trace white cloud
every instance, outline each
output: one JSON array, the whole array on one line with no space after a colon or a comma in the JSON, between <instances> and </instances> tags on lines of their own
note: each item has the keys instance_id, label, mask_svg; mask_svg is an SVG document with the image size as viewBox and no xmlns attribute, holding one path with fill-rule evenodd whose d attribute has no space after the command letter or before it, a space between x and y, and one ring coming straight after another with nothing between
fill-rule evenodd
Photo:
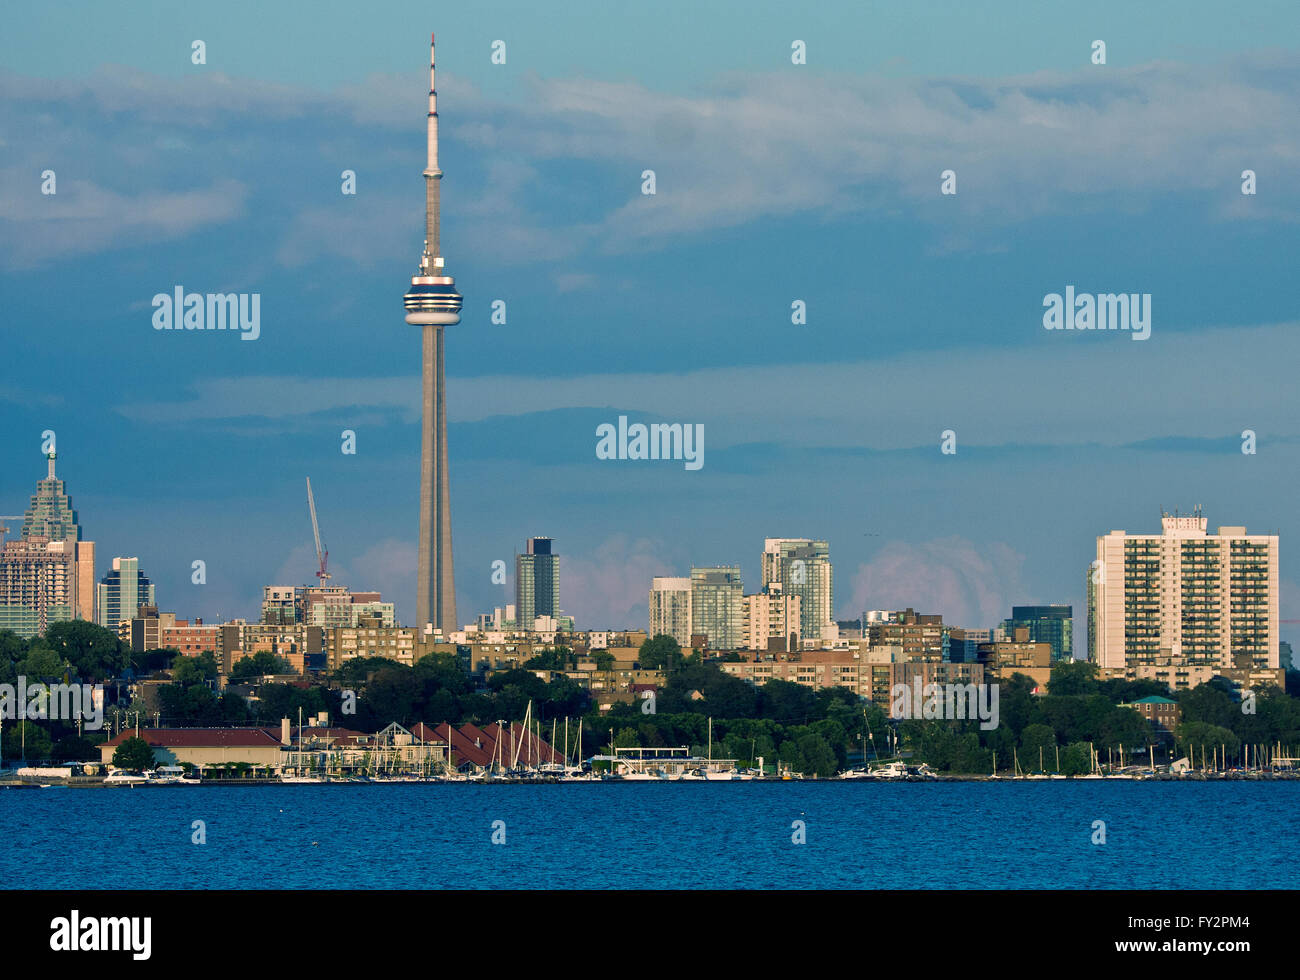
<instances>
[{"instance_id":1,"label":"white cloud","mask_svg":"<svg viewBox=\"0 0 1300 980\"><path fill-rule=\"evenodd\" d=\"M885 544L870 562L860 565L851 577L851 603L840 603L841 614L854 618L865 610L880 609L898 610L910 607L920 614L942 613L945 623L973 628L990 628L1009 615L1012 604L1023 604L1028 593L1021 576L1024 557L1005 544L995 543L982 548L959 536L913 544L896 541Z\"/></svg>"}]
</instances>

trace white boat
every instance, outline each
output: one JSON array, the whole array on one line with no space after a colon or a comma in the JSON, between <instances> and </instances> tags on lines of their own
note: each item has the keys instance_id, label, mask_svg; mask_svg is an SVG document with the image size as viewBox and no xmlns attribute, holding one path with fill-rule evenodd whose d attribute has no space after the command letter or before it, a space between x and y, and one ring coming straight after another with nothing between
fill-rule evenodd
<instances>
[{"instance_id":1,"label":"white boat","mask_svg":"<svg viewBox=\"0 0 1300 980\"><path fill-rule=\"evenodd\" d=\"M908 777L908 773L906 765L900 761L895 761L886 764L871 771L871 778L884 779L899 779Z\"/></svg>"},{"instance_id":2,"label":"white boat","mask_svg":"<svg viewBox=\"0 0 1300 980\"><path fill-rule=\"evenodd\" d=\"M181 766L163 766L154 770L149 780L151 785L182 785L193 786L201 784L201 778L187 776L186 771Z\"/></svg>"},{"instance_id":3,"label":"white boat","mask_svg":"<svg viewBox=\"0 0 1300 980\"><path fill-rule=\"evenodd\" d=\"M118 770L107 776L104 781L104 785L113 786L128 785L132 786L149 784L150 779L147 774L122 770Z\"/></svg>"},{"instance_id":4,"label":"white boat","mask_svg":"<svg viewBox=\"0 0 1300 980\"><path fill-rule=\"evenodd\" d=\"M839 774L838 778L844 780L856 780L869 779L873 778L871 772L866 768L860 767L847 770Z\"/></svg>"},{"instance_id":5,"label":"white boat","mask_svg":"<svg viewBox=\"0 0 1300 980\"><path fill-rule=\"evenodd\" d=\"M280 774L279 782L296 784L301 783L325 783L324 778L317 776L309 776Z\"/></svg>"}]
</instances>

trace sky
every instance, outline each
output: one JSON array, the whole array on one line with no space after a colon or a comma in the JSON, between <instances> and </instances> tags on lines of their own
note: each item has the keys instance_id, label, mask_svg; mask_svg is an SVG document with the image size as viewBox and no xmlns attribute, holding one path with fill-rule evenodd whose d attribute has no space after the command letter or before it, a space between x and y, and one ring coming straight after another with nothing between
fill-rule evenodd
<instances>
[{"instance_id":1,"label":"sky","mask_svg":"<svg viewBox=\"0 0 1300 980\"><path fill-rule=\"evenodd\" d=\"M650 577L735 562L755 592L764 537L814 537L830 541L838 617L908 606L972 628L996 626L1014 604L1073 603L1082 656L1084 576L1101 533L1157 533L1161 511L1202 507L1210 523L1281 534L1282 618L1300 618L1300 563L1290 552L1300 447L1292 384L1300 354L1294 248L1300 214L1300 7L1292 3L1004 4L715 4L351 3L195 5L71 2L9 9L0 45L0 514L20 514L43 472L42 433L55 432L59 467L104 575L113 555L139 556L165 610L206 619L257 616L263 585L308 583L317 568L304 482L311 477L334 584L382 591L407 621L414 611L419 450L419 336L400 306L422 246L427 36L437 31L443 252L466 305L446 338L452 512L459 622L513 601L514 557L529 536L551 536L561 557L561 606L585 628L644 628ZM154 330L152 296L176 290L258 294L261 335ZM705 463L598 459L596 428L619 419L703 425ZM1075 291L1150 295L1151 333L1044 330L1044 297ZM505 587L491 580L495 560L510 569Z\"/></svg>"}]
</instances>

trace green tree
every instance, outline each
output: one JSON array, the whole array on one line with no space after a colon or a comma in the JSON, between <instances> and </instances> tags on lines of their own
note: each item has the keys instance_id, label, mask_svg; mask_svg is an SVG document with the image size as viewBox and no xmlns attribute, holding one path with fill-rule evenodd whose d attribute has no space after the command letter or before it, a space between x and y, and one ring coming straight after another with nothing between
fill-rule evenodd
<instances>
[{"instance_id":1,"label":"green tree","mask_svg":"<svg viewBox=\"0 0 1300 980\"><path fill-rule=\"evenodd\" d=\"M1073 742L1061 751L1061 774L1069 776L1083 775L1092 771L1092 753L1091 748L1086 742Z\"/></svg>"},{"instance_id":2,"label":"green tree","mask_svg":"<svg viewBox=\"0 0 1300 980\"><path fill-rule=\"evenodd\" d=\"M811 732L800 737L797 743L802 765L799 771L805 775L816 775L823 778L828 778L836 773L838 766L836 755L827 739L818 734Z\"/></svg>"},{"instance_id":3,"label":"green tree","mask_svg":"<svg viewBox=\"0 0 1300 980\"><path fill-rule=\"evenodd\" d=\"M144 739L132 735L118 745L113 754L113 765L122 769L140 771L153 768L155 761L154 752Z\"/></svg>"},{"instance_id":4,"label":"green tree","mask_svg":"<svg viewBox=\"0 0 1300 980\"><path fill-rule=\"evenodd\" d=\"M25 720L10 726L5 726L3 734L4 748L4 759L11 760L22 758L29 760L47 760L52 756L53 743L49 732L44 728L31 721Z\"/></svg>"},{"instance_id":5,"label":"green tree","mask_svg":"<svg viewBox=\"0 0 1300 980\"><path fill-rule=\"evenodd\" d=\"M759 707L760 716L772 719L783 724L798 724L809 721L814 712L815 699L811 689L795 682L773 679L764 684L760 690Z\"/></svg>"},{"instance_id":6,"label":"green tree","mask_svg":"<svg viewBox=\"0 0 1300 980\"><path fill-rule=\"evenodd\" d=\"M1083 661L1061 661L1053 665L1048 684L1048 694L1055 696L1092 695L1098 692L1097 671L1096 665Z\"/></svg>"},{"instance_id":7,"label":"green tree","mask_svg":"<svg viewBox=\"0 0 1300 980\"><path fill-rule=\"evenodd\" d=\"M114 631L84 620L79 619L52 624L45 633L45 643L72 665L78 676L87 681L97 682L120 674L127 664L127 649Z\"/></svg>"},{"instance_id":8,"label":"green tree","mask_svg":"<svg viewBox=\"0 0 1300 980\"><path fill-rule=\"evenodd\" d=\"M205 651L195 656L180 656L172 664L172 681L186 687L197 684L202 684L206 686L206 682L217 679L219 670L214 654L210 651ZM244 658L241 663L249 658Z\"/></svg>"},{"instance_id":9,"label":"green tree","mask_svg":"<svg viewBox=\"0 0 1300 980\"><path fill-rule=\"evenodd\" d=\"M681 647L673 637L665 634L658 634L646 639L639 648L638 661L642 670L663 670L671 672L679 668L683 660Z\"/></svg>"},{"instance_id":10,"label":"green tree","mask_svg":"<svg viewBox=\"0 0 1300 980\"><path fill-rule=\"evenodd\" d=\"M230 674L230 680L238 684L252 679L270 675L290 673L292 669L287 659L266 651L260 651L250 656L245 656L235 663Z\"/></svg>"},{"instance_id":11,"label":"green tree","mask_svg":"<svg viewBox=\"0 0 1300 980\"><path fill-rule=\"evenodd\" d=\"M1040 749L1043 770L1055 767L1055 751L1057 744L1055 733L1050 726L1042 724L1032 724L1026 726L1021 734L1020 755L1022 767L1036 772L1040 765Z\"/></svg>"},{"instance_id":12,"label":"green tree","mask_svg":"<svg viewBox=\"0 0 1300 980\"><path fill-rule=\"evenodd\" d=\"M28 684L38 681L47 682L61 681L70 668L59 654L39 640L35 640L29 648L25 658L16 665L16 673L26 677Z\"/></svg>"},{"instance_id":13,"label":"green tree","mask_svg":"<svg viewBox=\"0 0 1300 980\"><path fill-rule=\"evenodd\" d=\"M97 745L87 738L74 735L70 735L60 738L53 746L51 756L53 760L62 762L85 761L92 761L97 759L99 754Z\"/></svg>"}]
</instances>

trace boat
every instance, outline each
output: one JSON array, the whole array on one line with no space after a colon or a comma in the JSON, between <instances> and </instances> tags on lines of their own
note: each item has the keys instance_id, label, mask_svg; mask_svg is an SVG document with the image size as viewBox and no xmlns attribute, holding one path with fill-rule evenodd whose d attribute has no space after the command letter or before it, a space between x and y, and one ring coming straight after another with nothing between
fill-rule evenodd
<instances>
[{"instance_id":1,"label":"boat","mask_svg":"<svg viewBox=\"0 0 1300 980\"><path fill-rule=\"evenodd\" d=\"M908 771L906 765L900 761L893 761L870 771L870 777L878 779L905 779L908 775Z\"/></svg>"},{"instance_id":2,"label":"boat","mask_svg":"<svg viewBox=\"0 0 1300 980\"><path fill-rule=\"evenodd\" d=\"M104 781L104 786L115 786L126 785L130 786L145 785L150 782L150 777L145 773L122 770L118 770L108 775Z\"/></svg>"},{"instance_id":3,"label":"boat","mask_svg":"<svg viewBox=\"0 0 1300 980\"><path fill-rule=\"evenodd\" d=\"M163 766L154 770L150 776L150 785L178 785L195 786L201 784L201 778L196 776L188 776L185 769L179 766Z\"/></svg>"}]
</instances>

